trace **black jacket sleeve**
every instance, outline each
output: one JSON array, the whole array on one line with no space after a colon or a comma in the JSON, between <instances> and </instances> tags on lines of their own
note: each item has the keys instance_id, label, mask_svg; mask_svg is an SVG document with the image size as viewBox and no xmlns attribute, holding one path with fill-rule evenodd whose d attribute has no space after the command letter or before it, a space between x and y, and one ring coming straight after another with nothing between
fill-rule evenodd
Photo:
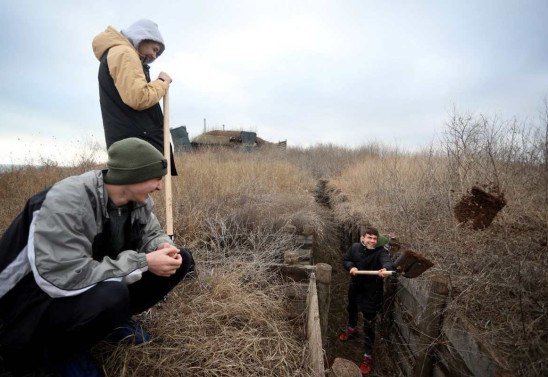
<instances>
[{"instance_id":1,"label":"black jacket sleeve","mask_svg":"<svg viewBox=\"0 0 548 377\"><path fill-rule=\"evenodd\" d=\"M353 256L353 246L350 246L347 250L344 257L343 261L343 265L346 270L349 271L352 267L356 267L354 263Z\"/></svg>"},{"instance_id":2,"label":"black jacket sleeve","mask_svg":"<svg viewBox=\"0 0 548 377\"><path fill-rule=\"evenodd\" d=\"M387 250L383 248L380 253L379 256L379 261L383 268L385 268L390 271L395 270L395 266Z\"/></svg>"}]
</instances>

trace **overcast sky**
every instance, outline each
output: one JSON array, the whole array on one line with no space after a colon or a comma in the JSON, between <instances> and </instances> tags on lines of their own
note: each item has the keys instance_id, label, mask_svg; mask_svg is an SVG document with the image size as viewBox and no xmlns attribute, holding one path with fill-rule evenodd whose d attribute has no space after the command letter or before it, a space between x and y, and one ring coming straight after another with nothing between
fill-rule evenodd
<instances>
[{"instance_id":1,"label":"overcast sky","mask_svg":"<svg viewBox=\"0 0 548 377\"><path fill-rule=\"evenodd\" d=\"M440 135L452 110L521 119L537 118L548 92L548 0L402 1L333 0L293 1L229 0L176 1L52 0L44 1L0 0L0 50L2 58L0 65L0 164L34 161L38 158L68 162L94 141L105 147L98 96L97 72L98 64L90 46L93 37L110 25L120 31L142 17L157 22L166 43L166 52L150 66L153 79L163 70L175 79L170 90L171 127L185 125L192 139L203 131L205 117L208 129L221 128L256 131L258 136L270 141L287 140L290 146L309 146L330 143L352 147L376 141L411 149L427 145Z\"/></svg>"}]
</instances>

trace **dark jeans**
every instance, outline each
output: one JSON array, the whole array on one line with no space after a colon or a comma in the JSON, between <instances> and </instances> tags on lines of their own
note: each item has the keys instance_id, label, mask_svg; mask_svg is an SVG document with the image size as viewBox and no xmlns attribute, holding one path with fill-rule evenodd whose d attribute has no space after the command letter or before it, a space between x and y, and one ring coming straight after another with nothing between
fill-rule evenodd
<instances>
[{"instance_id":1,"label":"dark jeans","mask_svg":"<svg viewBox=\"0 0 548 377\"><path fill-rule=\"evenodd\" d=\"M148 309L158 302L184 278L188 273L194 269L194 262L192 256L187 250L181 249L181 254L183 261L182 266L171 277L160 277L146 271L140 280L131 285L127 285L121 282L109 281L102 282L81 294L76 296L55 299L51 301L40 320L33 343L28 348L34 352L31 356L43 355L42 361L47 364L54 364L76 353L89 349L95 344L107 336L115 328L123 324L133 315ZM29 354L16 356L23 357L28 360Z\"/></svg>"},{"instance_id":2,"label":"dark jeans","mask_svg":"<svg viewBox=\"0 0 548 377\"><path fill-rule=\"evenodd\" d=\"M351 290L349 290L348 299L347 312L348 310L348 326L353 328L357 327L358 321L358 315L361 310L363 316L364 322L364 343L365 353L371 355L373 351L373 348L375 340L375 328L377 312L372 312L364 310L358 302L356 296L352 294Z\"/></svg>"}]
</instances>

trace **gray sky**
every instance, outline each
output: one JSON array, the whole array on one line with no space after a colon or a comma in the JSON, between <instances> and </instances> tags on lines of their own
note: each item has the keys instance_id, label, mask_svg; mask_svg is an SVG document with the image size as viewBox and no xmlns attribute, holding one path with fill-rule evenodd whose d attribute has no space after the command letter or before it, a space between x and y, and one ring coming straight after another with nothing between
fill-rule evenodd
<instances>
[{"instance_id":1,"label":"gray sky","mask_svg":"<svg viewBox=\"0 0 548 377\"><path fill-rule=\"evenodd\" d=\"M413 1L321 0L307 1L261 0L143 1L84 0L60 1L0 0L0 51L3 58L0 64L0 163L18 163L48 159L69 163L95 140L105 147L98 97L97 76L98 63L91 49L92 38L110 25L120 31L142 17L157 22L166 43L166 52L150 66L153 79L163 70L174 78L170 91L171 126L186 125L191 138L201 134L206 117L208 129L221 128L256 131L259 136L270 141L288 140L290 146L309 146L330 143L350 147L378 141L408 149L427 145L439 135L453 110L526 120L537 118L548 92L548 0Z\"/></svg>"}]
</instances>

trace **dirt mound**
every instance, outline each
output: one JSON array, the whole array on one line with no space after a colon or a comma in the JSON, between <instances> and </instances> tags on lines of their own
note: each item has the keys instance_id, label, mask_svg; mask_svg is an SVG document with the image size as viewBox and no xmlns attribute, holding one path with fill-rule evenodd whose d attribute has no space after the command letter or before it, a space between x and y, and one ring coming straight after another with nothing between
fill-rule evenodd
<instances>
[{"instance_id":1,"label":"dirt mound","mask_svg":"<svg viewBox=\"0 0 548 377\"><path fill-rule=\"evenodd\" d=\"M485 229L491 224L497 214L506 204L503 192L500 192L498 186L487 186L484 188L491 187L486 190L478 186L473 186L461 199L454 207L454 215L460 223L466 223L471 222L473 229Z\"/></svg>"}]
</instances>

